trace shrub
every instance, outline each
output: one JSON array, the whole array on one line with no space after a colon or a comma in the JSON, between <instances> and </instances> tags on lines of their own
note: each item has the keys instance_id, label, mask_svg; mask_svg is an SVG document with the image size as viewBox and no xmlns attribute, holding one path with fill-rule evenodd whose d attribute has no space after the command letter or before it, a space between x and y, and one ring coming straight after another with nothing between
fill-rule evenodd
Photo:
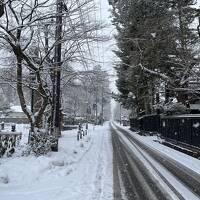
<instances>
[{"instance_id":1,"label":"shrub","mask_svg":"<svg viewBox=\"0 0 200 200\"><path fill-rule=\"evenodd\" d=\"M29 144L30 148L30 152L32 152L37 156L43 155L46 154L51 151L53 146L57 145L57 142L58 140L56 136L52 135L47 132L42 131L38 131L34 133L31 133L30 136Z\"/></svg>"}]
</instances>

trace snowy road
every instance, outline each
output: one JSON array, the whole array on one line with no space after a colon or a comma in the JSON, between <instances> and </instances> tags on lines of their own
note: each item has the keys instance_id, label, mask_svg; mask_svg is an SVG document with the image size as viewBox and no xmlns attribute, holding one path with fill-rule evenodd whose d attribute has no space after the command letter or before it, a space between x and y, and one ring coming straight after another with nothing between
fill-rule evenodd
<instances>
[{"instance_id":1,"label":"snowy road","mask_svg":"<svg viewBox=\"0 0 200 200\"><path fill-rule=\"evenodd\" d=\"M113 143L114 157L114 200L125 200L140 199L144 200L149 199L157 200L174 199L196 200L200 199L200 175L158 151L150 147L136 138L134 135L114 124L112 124L111 127Z\"/></svg>"}]
</instances>

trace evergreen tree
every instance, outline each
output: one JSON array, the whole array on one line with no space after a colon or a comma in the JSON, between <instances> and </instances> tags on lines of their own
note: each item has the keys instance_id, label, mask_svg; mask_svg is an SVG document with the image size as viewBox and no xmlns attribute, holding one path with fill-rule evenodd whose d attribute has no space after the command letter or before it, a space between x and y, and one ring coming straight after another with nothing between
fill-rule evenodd
<instances>
[{"instance_id":1,"label":"evergreen tree","mask_svg":"<svg viewBox=\"0 0 200 200\"><path fill-rule=\"evenodd\" d=\"M137 107L137 113L147 114L153 112L153 105L155 102L155 93L161 90L155 85L166 86L170 90L170 94L176 97L179 102L186 102L188 95L187 90L190 71L198 64L196 57L195 47L198 41L197 36L191 26L196 16L196 10L190 6L196 2L192 1L161 1L143 0L123 1L119 0L112 4L113 6L113 22L116 26L118 33L116 37L118 49L115 53L121 60L120 64L116 66L116 68L118 75L117 86L120 92L120 96L119 100L125 105L129 107ZM133 93L135 95L129 95Z\"/></svg>"}]
</instances>

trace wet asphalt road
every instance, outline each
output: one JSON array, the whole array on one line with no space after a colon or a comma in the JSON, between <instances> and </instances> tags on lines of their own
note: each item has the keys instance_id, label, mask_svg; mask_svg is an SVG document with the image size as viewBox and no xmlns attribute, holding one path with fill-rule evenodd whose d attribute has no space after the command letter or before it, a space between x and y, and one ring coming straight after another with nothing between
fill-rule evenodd
<instances>
[{"instance_id":1,"label":"wet asphalt road","mask_svg":"<svg viewBox=\"0 0 200 200\"><path fill-rule=\"evenodd\" d=\"M134 135L119 127L114 124L111 124L111 128L113 147L113 162L114 196L114 200L169 200L173 199L190 200L196 200L200 199L200 178L199 174L198 174L166 156L144 144L140 141L135 138Z\"/></svg>"}]
</instances>

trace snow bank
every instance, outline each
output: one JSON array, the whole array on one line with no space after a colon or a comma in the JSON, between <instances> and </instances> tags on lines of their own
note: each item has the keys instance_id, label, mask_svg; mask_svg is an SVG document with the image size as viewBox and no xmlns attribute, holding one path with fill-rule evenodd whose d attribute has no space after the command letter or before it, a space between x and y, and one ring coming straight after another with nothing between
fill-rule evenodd
<instances>
[{"instance_id":1,"label":"snow bank","mask_svg":"<svg viewBox=\"0 0 200 200\"><path fill-rule=\"evenodd\" d=\"M108 123L105 127L96 127L94 132L92 126L89 126L89 131L82 141L77 141L77 130L67 131L63 132L62 137L59 142L59 152L52 152L47 155L38 157L33 156L21 157L17 154L13 157L0 159L0 188L1 200L71 200L97 200L109 200L113 199L112 192L112 150Z\"/></svg>"},{"instance_id":2,"label":"snow bank","mask_svg":"<svg viewBox=\"0 0 200 200\"><path fill-rule=\"evenodd\" d=\"M86 150L90 147L91 143L91 137L89 136L80 142L80 143L76 141L76 133L71 131L72 132L64 132L60 141L59 153L54 153L52 152L47 155L43 156L36 157L34 156L20 157L19 154L15 155L11 158L5 158L0 161L0 177L6 174L9 178L9 185L13 186L17 184L29 184L36 180L41 179L47 177L55 178L63 174L63 175L68 174L71 169L71 165L81 159ZM24 138L23 142L28 135L23 134Z\"/></svg>"}]
</instances>

